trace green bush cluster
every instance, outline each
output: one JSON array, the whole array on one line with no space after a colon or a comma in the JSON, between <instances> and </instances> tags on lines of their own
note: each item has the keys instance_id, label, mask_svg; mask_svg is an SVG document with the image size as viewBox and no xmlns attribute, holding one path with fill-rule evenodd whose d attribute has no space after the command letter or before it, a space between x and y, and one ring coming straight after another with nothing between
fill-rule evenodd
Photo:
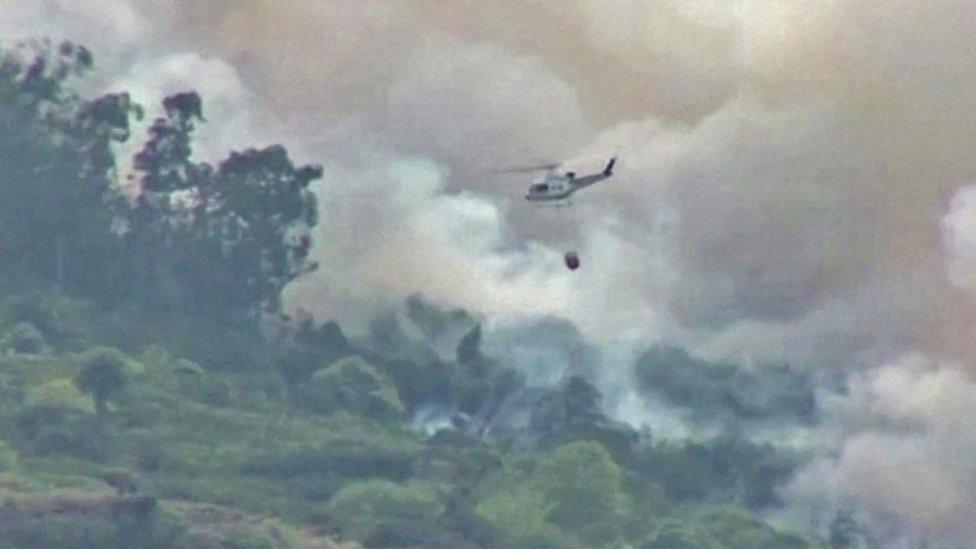
<instances>
[{"instance_id":1,"label":"green bush cluster","mask_svg":"<svg viewBox=\"0 0 976 549\"><path fill-rule=\"evenodd\" d=\"M432 487L414 483L400 484L385 480L368 480L350 484L335 494L329 505L329 513L342 536L361 541L372 547L393 547L419 544L436 537L442 533L435 520L443 510L437 494Z\"/></svg>"},{"instance_id":2,"label":"green bush cluster","mask_svg":"<svg viewBox=\"0 0 976 549\"><path fill-rule=\"evenodd\" d=\"M77 358L80 370L76 379L79 387L91 394L97 412L102 415L108 410L107 405L109 399L117 395L126 385L130 377L143 373L143 366L117 349L105 347L94 347L80 354Z\"/></svg>"},{"instance_id":3,"label":"green bush cluster","mask_svg":"<svg viewBox=\"0 0 976 549\"><path fill-rule=\"evenodd\" d=\"M0 438L0 473L9 472L16 470L18 461L18 454L7 442Z\"/></svg>"},{"instance_id":4,"label":"green bush cluster","mask_svg":"<svg viewBox=\"0 0 976 549\"><path fill-rule=\"evenodd\" d=\"M305 403L314 410L327 413L341 410L378 419L394 419L403 415L405 408L393 383L374 366L358 356L351 356L339 360L327 367L316 371L303 389Z\"/></svg>"},{"instance_id":5,"label":"green bush cluster","mask_svg":"<svg viewBox=\"0 0 976 549\"><path fill-rule=\"evenodd\" d=\"M25 354L35 354L42 353L46 348L46 344L42 333L29 322L18 322L0 341L0 349Z\"/></svg>"}]
</instances>

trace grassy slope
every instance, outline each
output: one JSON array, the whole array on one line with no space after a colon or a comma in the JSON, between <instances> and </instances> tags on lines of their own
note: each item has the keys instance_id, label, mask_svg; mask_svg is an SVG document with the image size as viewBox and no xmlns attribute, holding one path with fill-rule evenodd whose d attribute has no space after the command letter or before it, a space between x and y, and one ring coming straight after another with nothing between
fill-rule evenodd
<instances>
[{"instance_id":1,"label":"grassy slope","mask_svg":"<svg viewBox=\"0 0 976 549\"><path fill-rule=\"evenodd\" d=\"M144 527L142 546L257 547L337 547L336 532L329 519L329 499L351 480L377 478L424 484L445 501L460 480L436 470L437 457L425 453L425 437L394 422L379 423L349 414L315 415L293 406L277 376L270 373L187 372L163 346L147 343L147 336L131 337L132 320L70 306L37 321L54 340L46 354L11 354L0 359L0 441L6 440L6 466L0 449L0 541L26 547L105 547L130 520L139 523L139 513L118 512L141 494L150 494L155 500L151 530ZM129 348L139 363L125 392L113 401L108 418L96 418L86 396L72 391L68 383L78 372L72 353L94 343L121 344L125 338L139 342ZM771 547L806 547L800 538L770 536L768 528L737 512L712 515L706 508L663 505L644 524L667 528L671 515L694 516L703 530L733 523L741 530L784 541ZM54 407L70 411L56 421L36 420L37 410ZM121 477L134 494L117 492L110 484ZM0 319L0 334L17 319L9 315ZM506 455L507 462L531 464L531 460ZM727 535L717 530L701 535L715 540ZM708 547L736 546L734 541ZM448 451L444 463L456 458Z\"/></svg>"}]
</instances>

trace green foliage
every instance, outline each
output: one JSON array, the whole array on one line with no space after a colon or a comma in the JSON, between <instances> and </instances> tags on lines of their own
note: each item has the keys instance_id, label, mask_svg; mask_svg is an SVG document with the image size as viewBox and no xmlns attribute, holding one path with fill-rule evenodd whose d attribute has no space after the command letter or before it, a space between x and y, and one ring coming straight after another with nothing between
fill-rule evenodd
<instances>
[{"instance_id":1,"label":"green foliage","mask_svg":"<svg viewBox=\"0 0 976 549\"><path fill-rule=\"evenodd\" d=\"M746 547L760 549L806 549L818 546L799 536L780 533L736 510L717 509L700 513L692 512L671 517L661 522L654 531L644 542L642 547L648 549L666 549L677 548L697 549L701 548L716 549Z\"/></svg>"},{"instance_id":2,"label":"green foliage","mask_svg":"<svg viewBox=\"0 0 976 549\"><path fill-rule=\"evenodd\" d=\"M130 376L130 372L137 372L141 366L135 361L117 349L104 347L95 347L84 352L78 356L77 360L80 366L80 371L77 378L78 385L84 390L91 394L97 411L101 414L106 413L108 400L121 391L125 386Z\"/></svg>"},{"instance_id":3,"label":"green foliage","mask_svg":"<svg viewBox=\"0 0 976 549\"><path fill-rule=\"evenodd\" d=\"M17 474L41 459L45 467L69 467L83 478L105 468L136 468L159 497L171 501L208 502L227 509L285 517L289 522L327 523L335 531L377 546L440 543L445 546L559 547L563 548L690 545L708 547L804 547L807 541L776 532L744 515L707 515L696 500L727 496L746 501L749 485L773 487L761 478L776 472L784 453L728 435L705 443L635 444L634 433L611 423L600 413L598 392L582 378L567 378L563 384L541 395L525 419L543 443L515 453L462 431L444 430L423 445L421 435L399 429L397 415L367 419L360 402L328 416L295 412L295 391L322 383L333 391L368 395L385 386L396 388L387 372L391 362L378 361L382 369L352 355L286 388L267 351L254 359L267 367L243 372L210 368L205 374L173 357L186 355L161 344L138 353L146 373L129 378L127 389L114 395L115 414L101 418L92 414L92 404L68 378L83 366L80 359L100 355L118 366L132 359L116 350L31 358L31 367L6 367L4 375L25 389L24 403L14 421L13 442L23 456ZM225 547L236 546L302 547L305 541L275 537L255 519L228 519L217 527L212 514L204 513L206 524L176 525L169 546ZM468 367L489 372L498 367L472 345L462 353ZM104 320L111 312L95 312L98 322L88 324L95 338L114 324ZM480 396L479 409L490 410L491 394ZM182 329L158 332L161 343ZM684 497L685 506L674 506L667 496ZM214 345L232 340L214 332ZM110 523L120 532L129 526L113 519ZM385 479L375 491L361 488ZM377 511L353 512L361 504Z\"/></svg>"},{"instance_id":4,"label":"green foliage","mask_svg":"<svg viewBox=\"0 0 976 549\"><path fill-rule=\"evenodd\" d=\"M7 442L0 438L0 473L8 472L16 470L18 461L18 457L17 453Z\"/></svg>"},{"instance_id":5,"label":"green foliage","mask_svg":"<svg viewBox=\"0 0 976 549\"><path fill-rule=\"evenodd\" d=\"M711 363L695 359L682 349L667 347L656 347L641 355L635 366L637 382L646 391L654 391L662 394L673 403L694 409L699 414L730 414L745 418L791 417L805 421L811 418L815 408L813 390L806 376L784 365L767 365L756 371L749 371L731 363Z\"/></svg>"},{"instance_id":6,"label":"green foliage","mask_svg":"<svg viewBox=\"0 0 976 549\"><path fill-rule=\"evenodd\" d=\"M679 501L702 500L708 497L740 501L756 508L777 503L775 489L778 483L788 479L802 462L800 455L767 445L758 445L733 433L724 433L709 442L676 442L662 441L646 447L634 456L632 465L639 474L662 485L670 497Z\"/></svg>"},{"instance_id":7,"label":"green foliage","mask_svg":"<svg viewBox=\"0 0 976 549\"><path fill-rule=\"evenodd\" d=\"M291 477L318 474L333 473L353 478L381 477L397 480L407 479L411 475L413 462L419 457L421 449L418 445L409 441L374 436L367 438L341 438L333 440L326 446L290 450L250 460L243 468L244 473L275 477Z\"/></svg>"},{"instance_id":8,"label":"green foliage","mask_svg":"<svg viewBox=\"0 0 976 549\"><path fill-rule=\"evenodd\" d=\"M495 361L483 355L480 349L481 341L481 325L476 325L459 342L456 351L457 365L451 381L452 398L459 411L472 415L480 414L489 419L497 413L504 399L510 394L525 384L522 378L516 371L501 366Z\"/></svg>"},{"instance_id":9,"label":"green foliage","mask_svg":"<svg viewBox=\"0 0 976 549\"><path fill-rule=\"evenodd\" d=\"M202 99L194 91L170 96L163 101L166 116L156 119L149 130L150 138L134 158L134 167L139 173L140 197L128 216L131 229L129 245L138 266L136 281L145 306L169 304L189 312L219 318L234 314L249 314L256 323L263 312L280 310L282 288L293 279L316 268L308 258L311 242L310 229L317 221L316 199L307 186L322 175L320 166L294 166L282 145L233 153L216 167L191 161L191 141L196 121L203 121Z\"/></svg>"},{"instance_id":10,"label":"green foliage","mask_svg":"<svg viewBox=\"0 0 976 549\"><path fill-rule=\"evenodd\" d=\"M610 451L614 458L622 463L629 461L630 455L637 442L638 434L629 426L607 419L600 409L600 403L603 397L595 387L582 377L573 375L568 377L557 386L543 394L532 406L527 433L536 438L538 447L550 449L578 440L589 440L597 442Z\"/></svg>"},{"instance_id":11,"label":"green foliage","mask_svg":"<svg viewBox=\"0 0 976 549\"><path fill-rule=\"evenodd\" d=\"M434 520L443 510L436 493L431 487L418 484L398 484L384 480L370 480L351 484L338 492L329 504L329 513L337 525L342 536L361 541L371 546L403 546L421 543L441 533Z\"/></svg>"},{"instance_id":12,"label":"green foliage","mask_svg":"<svg viewBox=\"0 0 976 549\"><path fill-rule=\"evenodd\" d=\"M477 515L491 527L504 546L511 547L555 548L582 547L580 543L564 533L556 526L546 521L547 509L545 494L536 486L524 484L507 486L492 493L478 503L476 510Z\"/></svg>"},{"instance_id":13,"label":"green foliage","mask_svg":"<svg viewBox=\"0 0 976 549\"><path fill-rule=\"evenodd\" d=\"M668 520L661 524L641 547L641 549L721 549L722 547L708 536L707 532L698 524L689 524L675 520Z\"/></svg>"},{"instance_id":14,"label":"green foliage","mask_svg":"<svg viewBox=\"0 0 976 549\"><path fill-rule=\"evenodd\" d=\"M859 525L853 513L847 510L840 510L836 512L829 526L829 537L828 539L831 549L844 549L864 547L868 545Z\"/></svg>"},{"instance_id":15,"label":"green foliage","mask_svg":"<svg viewBox=\"0 0 976 549\"><path fill-rule=\"evenodd\" d=\"M46 346L43 336L40 331L31 324L27 322L20 322L14 326L0 342L0 349L8 350L19 353L24 353L35 354L43 352Z\"/></svg>"},{"instance_id":16,"label":"green foliage","mask_svg":"<svg viewBox=\"0 0 976 549\"><path fill-rule=\"evenodd\" d=\"M5 518L7 527L0 531L0 546L36 549L71 547L98 549L137 547L149 549L162 549L171 547L184 546L186 526L174 516L156 509L153 501L149 499L147 507L121 505L122 501L77 496L77 492L72 496L65 496L53 503L42 495L31 493L32 499L22 500L23 508L7 506Z\"/></svg>"},{"instance_id":17,"label":"green foliage","mask_svg":"<svg viewBox=\"0 0 976 549\"><path fill-rule=\"evenodd\" d=\"M0 306L0 326L14 326L21 323L27 323L39 331L48 342L59 348L69 346L84 337L86 322L89 318L90 308L88 304L81 300L66 298L40 292L32 292L28 294L6 298Z\"/></svg>"},{"instance_id":18,"label":"green foliage","mask_svg":"<svg viewBox=\"0 0 976 549\"><path fill-rule=\"evenodd\" d=\"M45 382L34 388L28 393L27 402L31 407L40 408L71 410L88 413L95 412L91 399L85 397L72 380L65 378L56 378Z\"/></svg>"},{"instance_id":19,"label":"green foliage","mask_svg":"<svg viewBox=\"0 0 976 549\"><path fill-rule=\"evenodd\" d=\"M451 388L451 383L453 368L451 364L437 359L431 359L424 361L402 360L393 360L388 363L387 370L394 381L405 403L412 412L426 405L439 404L446 404L450 402Z\"/></svg>"},{"instance_id":20,"label":"green foliage","mask_svg":"<svg viewBox=\"0 0 976 549\"><path fill-rule=\"evenodd\" d=\"M139 109L130 102L127 94L110 95L90 101L82 100L72 89L72 80L87 73L92 65L91 54L83 47L67 42L56 46L48 41L37 41L0 52L0 119L5 123L0 139L0 226L4 226L3 249L0 253L0 272L35 285L46 282L60 287L112 299L115 284L125 272L124 262L120 261L118 242L110 232L113 212L106 204L114 203L118 196L113 188L114 164L111 145L127 139L129 115L138 115Z\"/></svg>"},{"instance_id":21,"label":"green foliage","mask_svg":"<svg viewBox=\"0 0 976 549\"><path fill-rule=\"evenodd\" d=\"M541 465L540 478L546 494L548 512L547 520L565 529L579 532L582 538L589 541L613 539L618 535L617 517L626 505L622 488L622 472L605 448L595 442L586 441L572 443L556 449Z\"/></svg>"},{"instance_id":22,"label":"green foliage","mask_svg":"<svg viewBox=\"0 0 976 549\"><path fill-rule=\"evenodd\" d=\"M315 372L310 381L303 389L304 401L310 408L326 413L342 410L372 418L395 418L401 416L405 411L396 388L391 381L377 370L374 366L358 356L351 356L337 361L331 365Z\"/></svg>"},{"instance_id":23,"label":"green foliage","mask_svg":"<svg viewBox=\"0 0 976 549\"><path fill-rule=\"evenodd\" d=\"M89 413L82 413L75 409L59 407L26 406L17 414L16 423L18 431L32 453L39 455L65 455L87 460L103 461L113 452L114 436Z\"/></svg>"},{"instance_id":24,"label":"green foliage","mask_svg":"<svg viewBox=\"0 0 976 549\"><path fill-rule=\"evenodd\" d=\"M119 532L117 525L107 518L98 516L92 517L69 515L65 516L47 515L33 523L19 524L10 532L3 534L6 538L15 543L17 547L36 549L55 549L68 547L80 549L104 549L118 546Z\"/></svg>"},{"instance_id":25,"label":"green foliage","mask_svg":"<svg viewBox=\"0 0 976 549\"><path fill-rule=\"evenodd\" d=\"M316 326L311 316L299 311L293 333L288 333L289 337L275 358L276 367L290 384L308 380L312 374L324 364L330 364L339 359L355 353L355 349L350 345L336 322L327 322Z\"/></svg>"},{"instance_id":26,"label":"green foliage","mask_svg":"<svg viewBox=\"0 0 976 549\"><path fill-rule=\"evenodd\" d=\"M602 546L623 539L626 516L632 505L623 489L623 472L605 449L596 442L581 441L557 448L530 470L510 466L493 482L494 486L477 504L475 512L507 546L556 547L579 547Z\"/></svg>"},{"instance_id":27,"label":"green foliage","mask_svg":"<svg viewBox=\"0 0 976 549\"><path fill-rule=\"evenodd\" d=\"M166 464L166 453L162 443L151 431L135 429L127 433L124 442L124 451L126 455L131 457L137 467L141 470L149 472L159 472Z\"/></svg>"}]
</instances>

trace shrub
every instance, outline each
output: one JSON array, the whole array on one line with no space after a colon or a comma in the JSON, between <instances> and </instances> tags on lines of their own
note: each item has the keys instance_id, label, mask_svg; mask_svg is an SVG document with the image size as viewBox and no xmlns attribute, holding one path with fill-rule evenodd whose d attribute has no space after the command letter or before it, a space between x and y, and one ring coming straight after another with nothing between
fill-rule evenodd
<instances>
[{"instance_id":1,"label":"shrub","mask_svg":"<svg viewBox=\"0 0 976 549\"><path fill-rule=\"evenodd\" d=\"M100 414L107 412L107 401L124 388L129 374L138 364L128 356L114 348L95 347L81 354L78 359L81 369L77 379L79 386L92 395L96 410Z\"/></svg>"},{"instance_id":2,"label":"shrub","mask_svg":"<svg viewBox=\"0 0 976 549\"><path fill-rule=\"evenodd\" d=\"M7 444L4 440L0 439L0 473L12 471L16 468L18 459L17 453Z\"/></svg>"},{"instance_id":3,"label":"shrub","mask_svg":"<svg viewBox=\"0 0 976 549\"><path fill-rule=\"evenodd\" d=\"M278 455L272 455L254 459L242 467L242 472L248 474L284 478L316 474L336 474L351 478L379 477L397 480L404 479L411 475L414 462L419 458L422 449L419 445L401 440L368 437L333 440L326 446L285 451Z\"/></svg>"},{"instance_id":4,"label":"shrub","mask_svg":"<svg viewBox=\"0 0 976 549\"><path fill-rule=\"evenodd\" d=\"M405 411L396 388L390 380L376 369L372 364L357 356L353 356L338 360L328 367L316 371L305 388L303 401L314 410L326 413L341 410L373 418L393 418L401 416Z\"/></svg>"},{"instance_id":5,"label":"shrub","mask_svg":"<svg viewBox=\"0 0 976 549\"><path fill-rule=\"evenodd\" d=\"M401 485L385 480L368 480L346 486L335 495L329 505L329 514L335 521L343 536L358 540L372 546L401 546L421 543L441 533L434 521L443 509L435 492L429 487L418 484Z\"/></svg>"},{"instance_id":6,"label":"shrub","mask_svg":"<svg viewBox=\"0 0 976 549\"><path fill-rule=\"evenodd\" d=\"M0 348L7 350L25 354L38 354L44 352L46 345L43 336L40 331L31 324L27 322L18 322L3 339Z\"/></svg>"},{"instance_id":7,"label":"shrub","mask_svg":"<svg viewBox=\"0 0 976 549\"><path fill-rule=\"evenodd\" d=\"M505 547L513 547L554 548L581 547L583 546L546 520L546 507L545 496L537 486L523 484L519 486L509 486L492 493L479 502L475 509L477 516L486 522Z\"/></svg>"},{"instance_id":8,"label":"shrub","mask_svg":"<svg viewBox=\"0 0 976 549\"><path fill-rule=\"evenodd\" d=\"M73 410L85 413L93 413L94 409L92 401L84 395L72 381L67 378L57 378L45 382L29 391L26 401L29 406L36 408L43 408Z\"/></svg>"},{"instance_id":9,"label":"shrub","mask_svg":"<svg viewBox=\"0 0 976 549\"><path fill-rule=\"evenodd\" d=\"M669 520L662 523L652 535L642 544L641 549L718 549L722 546L712 540L700 526L695 524L690 524L676 520Z\"/></svg>"},{"instance_id":10,"label":"shrub","mask_svg":"<svg viewBox=\"0 0 976 549\"><path fill-rule=\"evenodd\" d=\"M22 520L7 532L0 533L0 535L13 543L15 547L28 547L34 549L52 549L68 547L79 549L100 549L118 546L119 534L117 526L108 518L97 516L47 515L32 521Z\"/></svg>"},{"instance_id":11,"label":"shrub","mask_svg":"<svg viewBox=\"0 0 976 549\"><path fill-rule=\"evenodd\" d=\"M20 432L29 444L30 451L39 455L58 454L98 461L106 459L112 452L113 440L111 434L102 423L89 413L82 413L75 409L28 406L19 412L16 418L16 424Z\"/></svg>"},{"instance_id":12,"label":"shrub","mask_svg":"<svg viewBox=\"0 0 976 549\"><path fill-rule=\"evenodd\" d=\"M143 471L156 472L163 468L166 458L164 446L152 432L146 429L136 429L129 432L126 436L125 447L125 451L127 455L132 457L137 467Z\"/></svg>"},{"instance_id":13,"label":"shrub","mask_svg":"<svg viewBox=\"0 0 976 549\"><path fill-rule=\"evenodd\" d=\"M622 472L605 448L596 442L586 441L568 444L557 449L542 463L541 474L543 486L547 487L547 496L549 512L548 519L568 529L579 528L600 521L612 520L616 514L622 493Z\"/></svg>"},{"instance_id":14,"label":"shrub","mask_svg":"<svg viewBox=\"0 0 976 549\"><path fill-rule=\"evenodd\" d=\"M42 293L34 293L6 299L0 307L0 325L9 326L22 322L29 323L46 336L48 343L58 347L74 344L85 337L81 327L89 325L86 321L90 315L91 304L83 300L73 299Z\"/></svg>"}]
</instances>

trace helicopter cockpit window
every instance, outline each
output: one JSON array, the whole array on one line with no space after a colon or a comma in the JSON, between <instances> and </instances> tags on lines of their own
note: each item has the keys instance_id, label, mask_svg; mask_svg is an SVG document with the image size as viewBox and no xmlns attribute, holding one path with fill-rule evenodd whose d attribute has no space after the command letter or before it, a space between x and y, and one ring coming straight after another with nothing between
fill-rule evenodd
<instances>
[{"instance_id":1,"label":"helicopter cockpit window","mask_svg":"<svg viewBox=\"0 0 976 549\"><path fill-rule=\"evenodd\" d=\"M531 192L539 193L543 192L547 192L549 190L549 186L548 184L540 183L541 184L536 184L531 186Z\"/></svg>"}]
</instances>

